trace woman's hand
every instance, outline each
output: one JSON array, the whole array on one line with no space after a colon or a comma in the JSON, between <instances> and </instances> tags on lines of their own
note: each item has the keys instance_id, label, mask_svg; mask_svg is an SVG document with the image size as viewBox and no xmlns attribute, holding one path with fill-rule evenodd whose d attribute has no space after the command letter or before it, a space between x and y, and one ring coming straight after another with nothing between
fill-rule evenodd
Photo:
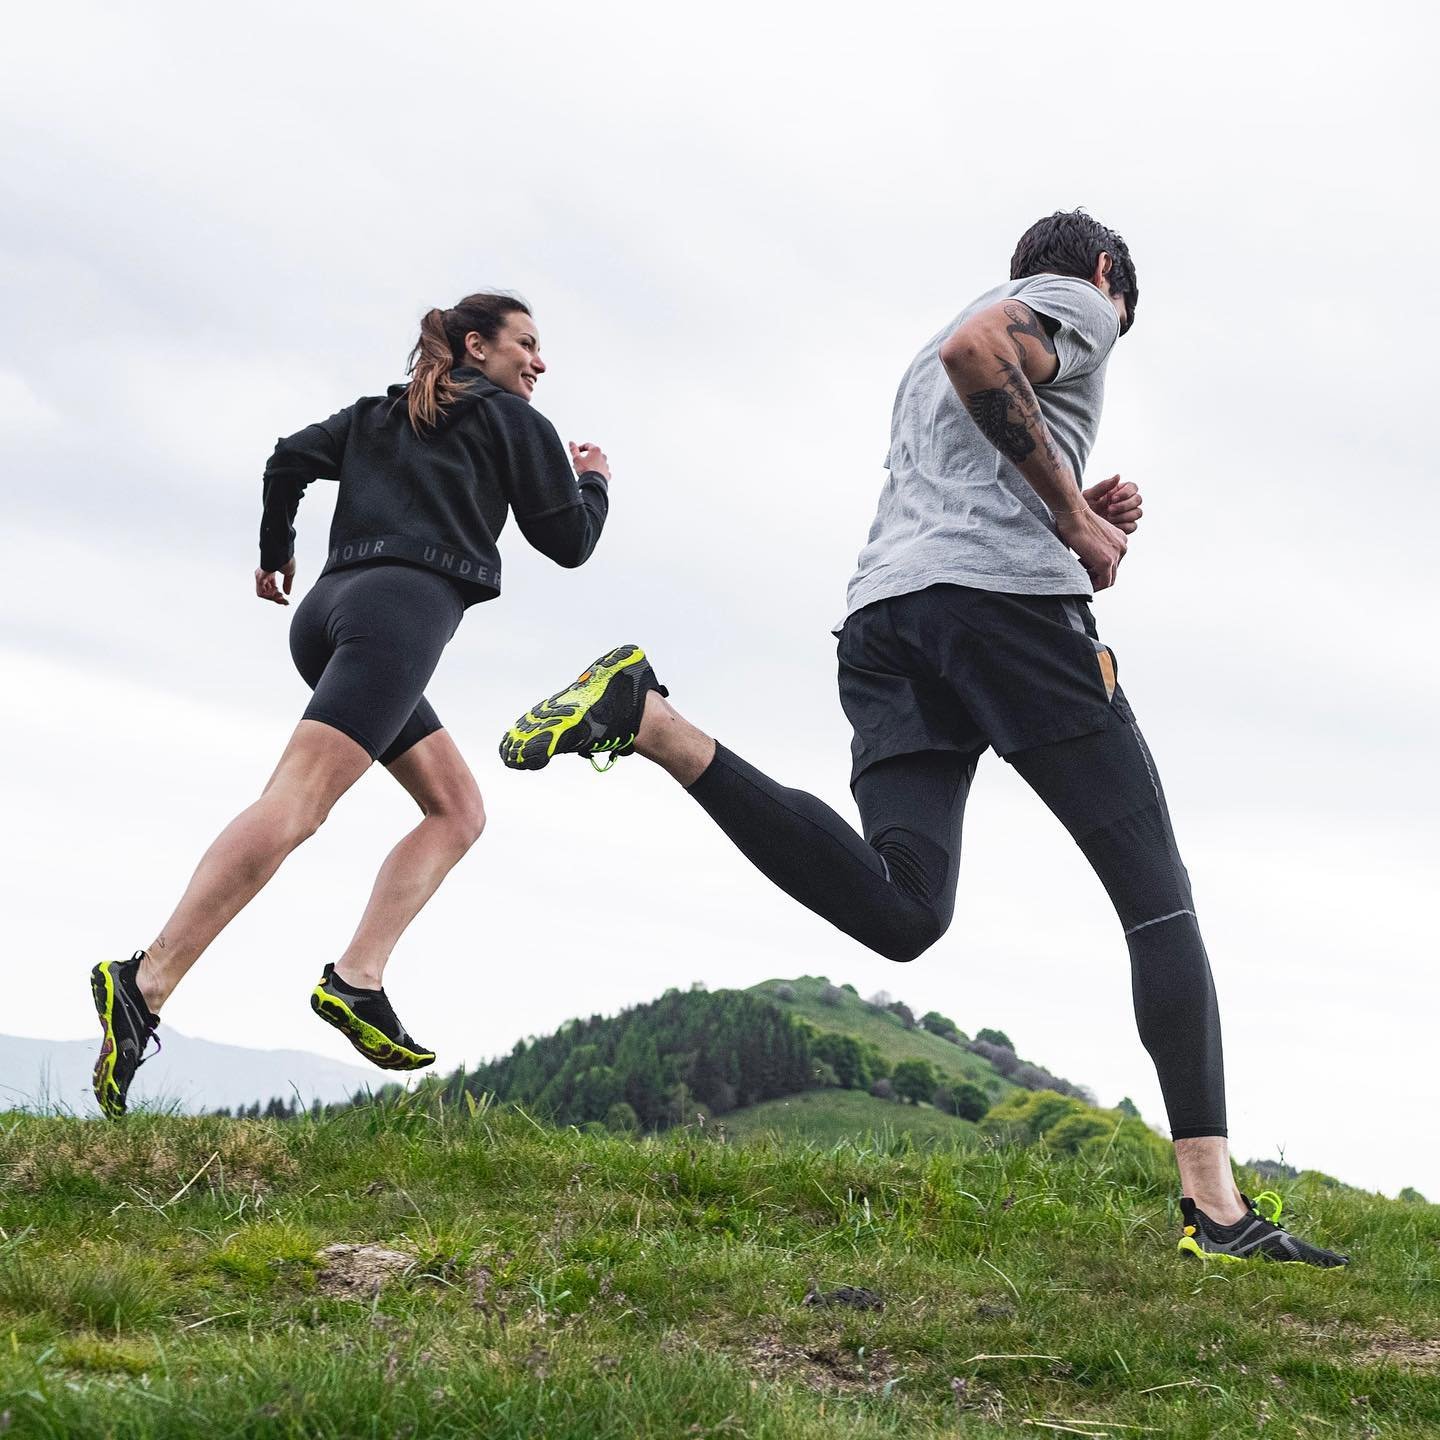
<instances>
[{"instance_id":1,"label":"woman's hand","mask_svg":"<svg viewBox=\"0 0 1440 1440\"><path fill-rule=\"evenodd\" d=\"M1140 493L1133 483L1122 483L1118 474L1082 491L1084 498L1093 512L1129 535L1134 532L1143 513Z\"/></svg>"},{"instance_id":2,"label":"woman's hand","mask_svg":"<svg viewBox=\"0 0 1440 1440\"><path fill-rule=\"evenodd\" d=\"M574 441L568 443L572 461L577 477L586 472L595 472L600 474L609 482L611 476L607 458L602 450L591 442L583 442L577 445Z\"/></svg>"},{"instance_id":3,"label":"woman's hand","mask_svg":"<svg viewBox=\"0 0 1440 1440\"><path fill-rule=\"evenodd\" d=\"M295 571L295 561L293 556L281 570L272 572L259 568L255 572L256 595L260 598L285 606L290 603L287 597L291 592Z\"/></svg>"}]
</instances>

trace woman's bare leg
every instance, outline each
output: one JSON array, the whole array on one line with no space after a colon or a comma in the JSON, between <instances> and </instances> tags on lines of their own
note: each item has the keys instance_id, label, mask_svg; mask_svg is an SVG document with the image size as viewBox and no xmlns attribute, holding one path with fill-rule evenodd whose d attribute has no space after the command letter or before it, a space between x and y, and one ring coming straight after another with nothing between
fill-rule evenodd
<instances>
[{"instance_id":1,"label":"woman's bare leg","mask_svg":"<svg viewBox=\"0 0 1440 1440\"><path fill-rule=\"evenodd\" d=\"M337 729L316 721L301 720L259 799L230 823L205 853L173 915L148 949L138 971L138 985L151 1011L158 1012L182 977L236 914L260 891L291 852L320 827L336 800L374 763L364 748Z\"/></svg>"},{"instance_id":2,"label":"woman's bare leg","mask_svg":"<svg viewBox=\"0 0 1440 1440\"><path fill-rule=\"evenodd\" d=\"M395 846L382 866L355 936L337 963L336 972L347 985L363 989L380 989L388 958L404 930L483 831L485 818L481 795L470 770L447 731L441 729L424 738L386 768L411 795L423 813L423 820Z\"/></svg>"}]
</instances>

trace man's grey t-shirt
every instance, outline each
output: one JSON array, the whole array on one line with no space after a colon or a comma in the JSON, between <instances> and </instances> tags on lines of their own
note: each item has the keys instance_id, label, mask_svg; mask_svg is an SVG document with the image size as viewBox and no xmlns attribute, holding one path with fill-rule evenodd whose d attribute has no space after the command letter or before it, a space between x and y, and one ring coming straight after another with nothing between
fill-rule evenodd
<instances>
[{"instance_id":1,"label":"man's grey t-shirt","mask_svg":"<svg viewBox=\"0 0 1440 1440\"><path fill-rule=\"evenodd\" d=\"M1014 297L1059 326L1052 337L1060 366L1053 381L1034 387L1046 425L1080 480L1102 415L1105 365L1119 332L1119 318L1108 298L1087 280L1046 274L1008 282L981 296L926 343L905 374L894 402L887 478L869 536L848 589L846 616L875 601L945 583L1012 594L1090 595L1093 591L1084 567L1059 538L1049 510L1014 465L983 436L956 393L938 356L941 343L964 319L994 303Z\"/></svg>"}]
</instances>

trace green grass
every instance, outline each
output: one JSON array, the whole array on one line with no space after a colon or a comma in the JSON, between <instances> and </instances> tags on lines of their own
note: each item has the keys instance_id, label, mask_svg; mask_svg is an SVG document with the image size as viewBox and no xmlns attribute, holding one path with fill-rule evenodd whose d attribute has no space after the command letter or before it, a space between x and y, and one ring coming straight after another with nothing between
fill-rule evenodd
<instances>
[{"instance_id":1,"label":"green grass","mask_svg":"<svg viewBox=\"0 0 1440 1440\"><path fill-rule=\"evenodd\" d=\"M951 1080L968 1080L980 1085L994 1100L1015 1087L1001 1077L987 1061L923 1029L907 1030L898 1016L874 1009L856 996L842 990L839 1004L827 1004L819 998L830 984L824 978L807 977L771 980L751 987L751 993L765 995L783 1010L807 1021L818 1029L843 1033L874 1044L881 1054L893 1064L906 1059L926 1059ZM796 992L794 1001L780 1001L775 994L776 986L788 986Z\"/></svg>"},{"instance_id":2,"label":"green grass","mask_svg":"<svg viewBox=\"0 0 1440 1440\"><path fill-rule=\"evenodd\" d=\"M789 1140L806 1140L828 1147L851 1139L890 1147L904 1144L906 1137L918 1144L963 1145L977 1135L976 1125L927 1106L920 1107L877 1099L863 1092L825 1088L761 1103L718 1117L728 1139L750 1142L770 1135Z\"/></svg>"},{"instance_id":3,"label":"green grass","mask_svg":"<svg viewBox=\"0 0 1440 1440\"><path fill-rule=\"evenodd\" d=\"M544 1129L520 1113L425 1109L409 1100L296 1123L135 1115L118 1125L68 1118L0 1117L0 1431L62 1440L218 1437L538 1437L554 1440L629 1440L633 1437L901 1437L1090 1435L1427 1437L1440 1429L1440 1208L1317 1187L1291 1186L1285 1197L1298 1229L1357 1256L1349 1274L1262 1265L1208 1273L1175 1255L1174 1178L1164 1166L970 1145L921 1149L886 1139L823 1147L774 1141L730 1145L690 1130L643 1141ZM378 1292L336 1288L321 1249L342 1242L401 1252ZM880 1312L804 1305L809 1287L868 1286L885 1298Z\"/></svg>"}]
</instances>

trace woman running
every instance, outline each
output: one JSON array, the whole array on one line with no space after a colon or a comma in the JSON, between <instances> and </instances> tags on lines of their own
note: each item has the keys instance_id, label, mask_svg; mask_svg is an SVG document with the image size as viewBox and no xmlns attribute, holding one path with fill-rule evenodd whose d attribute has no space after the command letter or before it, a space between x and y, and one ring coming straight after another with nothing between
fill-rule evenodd
<instances>
[{"instance_id":1,"label":"woman running","mask_svg":"<svg viewBox=\"0 0 1440 1440\"><path fill-rule=\"evenodd\" d=\"M311 1007L376 1065L393 1070L421 1069L436 1058L405 1031L381 986L386 963L401 934L483 830L484 810L475 778L423 693L466 608L500 594L498 538L511 509L527 542L564 567L578 567L592 554L607 515L609 470L604 452L592 444L571 444L569 461L554 427L529 404L544 364L536 325L526 303L511 295L480 293L426 315L409 362L410 379L279 441L265 469L256 595L286 606L295 575L293 522L301 496L313 478L339 481L328 561L290 624L290 653L314 695L259 799L228 825L206 852L171 918L146 950L95 966L90 982L104 1037L94 1072L94 1092L105 1114L123 1115L128 1089L173 988L231 919L263 888L288 854L318 829L334 804L377 759L413 797L425 818L386 857L354 939L336 962L327 964L311 995Z\"/></svg>"}]
</instances>

